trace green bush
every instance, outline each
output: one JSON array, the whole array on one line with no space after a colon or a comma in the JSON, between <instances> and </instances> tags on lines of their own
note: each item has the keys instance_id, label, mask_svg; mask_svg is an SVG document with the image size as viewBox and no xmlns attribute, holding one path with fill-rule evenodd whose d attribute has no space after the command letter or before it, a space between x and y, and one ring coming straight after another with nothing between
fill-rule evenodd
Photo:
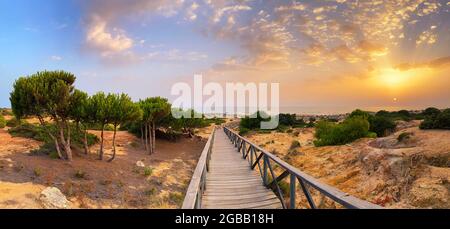
<instances>
[{"instance_id":1,"label":"green bush","mask_svg":"<svg viewBox=\"0 0 450 229\"><path fill-rule=\"evenodd\" d=\"M399 116L396 112L390 112L382 110L373 115L368 112L357 109L350 114L348 118L357 117L361 117L369 122L369 131L375 133L376 135L371 134L371 137L378 136L380 137L385 136L395 131L396 126L395 119L404 119L402 118L409 111L399 111L403 114Z\"/></svg>"},{"instance_id":2,"label":"green bush","mask_svg":"<svg viewBox=\"0 0 450 229\"><path fill-rule=\"evenodd\" d=\"M20 125L9 129L9 132L12 136L19 137L29 138L47 143L53 144L53 140L50 137L45 130L46 127L54 136L58 136L57 127L53 124L48 124L44 127L28 123L23 123ZM71 137L72 141L80 146L83 146L84 132L76 127L75 125L71 124L70 127L71 133ZM98 142L97 136L92 134L88 134L87 138L89 146L93 145Z\"/></svg>"},{"instance_id":3,"label":"green bush","mask_svg":"<svg viewBox=\"0 0 450 229\"><path fill-rule=\"evenodd\" d=\"M12 118L6 122L6 126L11 127L16 127L20 125L25 123L27 121L23 120L18 120L18 119L14 117Z\"/></svg>"},{"instance_id":4,"label":"green bush","mask_svg":"<svg viewBox=\"0 0 450 229\"><path fill-rule=\"evenodd\" d=\"M425 109L422 113L423 116L427 117L431 116L434 117L440 114L442 112L438 109L433 107L428 107L430 108Z\"/></svg>"},{"instance_id":5,"label":"green bush","mask_svg":"<svg viewBox=\"0 0 450 229\"><path fill-rule=\"evenodd\" d=\"M149 167L145 167L144 170L144 175L147 176L151 176L153 172L153 168Z\"/></svg>"},{"instance_id":6,"label":"green bush","mask_svg":"<svg viewBox=\"0 0 450 229\"><path fill-rule=\"evenodd\" d=\"M369 138L377 138L378 137L377 133L373 132L369 132L366 137Z\"/></svg>"},{"instance_id":7,"label":"green bush","mask_svg":"<svg viewBox=\"0 0 450 229\"><path fill-rule=\"evenodd\" d=\"M251 130L255 129L259 129L260 127L261 122L267 121L271 119L267 118L263 118L263 116L266 117L268 117L268 115L262 112L258 111L257 113L252 115L251 117L247 116L241 119L240 123L240 127L243 128L245 128Z\"/></svg>"},{"instance_id":8,"label":"green bush","mask_svg":"<svg viewBox=\"0 0 450 229\"><path fill-rule=\"evenodd\" d=\"M395 122L391 119L385 116L371 116L369 119L370 127L369 131L376 133L376 135L382 137L394 132L396 126Z\"/></svg>"},{"instance_id":9,"label":"green bush","mask_svg":"<svg viewBox=\"0 0 450 229\"><path fill-rule=\"evenodd\" d=\"M4 115L0 115L0 128L4 128L6 125L6 121L3 116Z\"/></svg>"},{"instance_id":10,"label":"green bush","mask_svg":"<svg viewBox=\"0 0 450 229\"><path fill-rule=\"evenodd\" d=\"M349 118L357 117L361 117L367 119L371 116L369 112L358 109L354 111L349 115Z\"/></svg>"},{"instance_id":11,"label":"green bush","mask_svg":"<svg viewBox=\"0 0 450 229\"><path fill-rule=\"evenodd\" d=\"M15 137L20 137L29 138L46 143L39 148L39 149L31 151L32 154L43 154L48 155L52 158L58 158L58 156L55 149L54 142L51 138L47 133L45 129L46 127L54 136L58 136L57 129L54 124L48 124L44 127L24 122L21 124L8 130L9 134ZM84 137L84 132L76 127L76 126L72 124L70 125L71 131L71 138L73 143L81 147L85 146L83 143ZM88 145L91 146L97 143L99 140L96 135L88 134L87 137Z\"/></svg>"},{"instance_id":12,"label":"green bush","mask_svg":"<svg viewBox=\"0 0 450 229\"><path fill-rule=\"evenodd\" d=\"M445 129L450 130L450 109L447 109L443 111L433 116L433 115L426 116L425 120L421 123L420 128L423 129Z\"/></svg>"},{"instance_id":13,"label":"green bush","mask_svg":"<svg viewBox=\"0 0 450 229\"><path fill-rule=\"evenodd\" d=\"M317 140L313 141L316 146L336 145L341 145L349 143L360 138L367 137L369 134L369 122L364 118L360 116L355 116L347 118L343 123L338 124L325 121L319 121L316 126L316 135Z\"/></svg>"},{"instance_id":14,"label":"green bush","mask_svg":"<svg viewBox=\"0 0 450 229\"><path fill-rule=\"evenodd\" d=\"M392 120L397 120L410 121L414 119L418 120L423 118L423 113L419 114L413 114L406 110L403 110L390 112L383 110L379 111L378 111L375 116L378 117L384 117L388 118Z\"/></svg>"},{"instance_id":15,"label":"green bush","mask_svg":"<svg viewBox=\"0 0 450 229\"><path fill-rule=\"evenodd\" d=\"M277 132L284 133L288 130L289 130L289 127L285 125L280 125L282 124L278 125L277 130Z\"/></svg>"},{"instance_id":16,"label":"green bush","mask_svg":"<svg viewBox=\"0 0 450 229\"><path fill-rule=\"evenodd\" d=\"M239 135L240 135L242 136L247 134L251 131L249 129L244 127L240 127L239 130Z\"/></svg>"},{"instance_id":17,"label":"green bush","mask_svg":"<svg viewBox=\"0 0 450 229\"><path fill-rule=\"evenodd\" d=\"M181 204L183 202L184 198L183 194L176 192L177 193L173 192L172 192L170 193L169 194L169 198L170 202L174 203L175 204Z\"/></svg>"}]
</instances>

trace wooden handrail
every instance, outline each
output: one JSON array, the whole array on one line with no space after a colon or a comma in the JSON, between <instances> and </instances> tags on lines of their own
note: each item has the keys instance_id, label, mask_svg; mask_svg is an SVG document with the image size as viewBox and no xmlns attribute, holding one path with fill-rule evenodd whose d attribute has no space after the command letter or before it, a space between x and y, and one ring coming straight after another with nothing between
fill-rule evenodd
<instances>
[{"instance_id":1,"label":"wooden handrail","mask_svg":"<svg viewBox=\"0 0 450 229\"><path fill-rule=\"evenodd\" d=\"M250 157L250 165L253 170L257 164L260 167L259 163L262 158L264 169L261 173L264 184L268 186L276 185L280 200L283 200L278 184L279 181L288 176L288 174L284 173L278 177L274 177L272 170L272 181L269 185L267 181L268 177L267 168L270 167L270 161L272 161L289 173L290 177L291 189L290 187L291 196L295 195L295 182L298 180L302 187L302 189L310 204L311 208L315 208L315 205L308 191L304 185L304 182L324 195L347 208L364 209L378 209L382 208L381 206L359 199L321 182L309 175L292 166L271 153L246 139L227 127L223 127L225 132L235 146L237 147L238 151L242 151L244 159ZM291 208L295 207L295 197L293 202L291 198ZM248 157L246 146L248 146L251 155ZM256 151L261 153L257 155ZM280 176L284 176L279 179Z\"/></svg>"},{"instance_id":2,"label":"wooden handrail","mask_svg":"<svg viewBox=\"0 0 450 229\"><path fill-rule=\"evenodd\" d=\"M209 169L209 162L214 139L215 131L215 127L210 135L197 164L196 168L192 177L189 185L183 202L182 209L194 209L201 208L201 202L203 193L205 189L206 174Z\"/></svg>"}]
</instances>

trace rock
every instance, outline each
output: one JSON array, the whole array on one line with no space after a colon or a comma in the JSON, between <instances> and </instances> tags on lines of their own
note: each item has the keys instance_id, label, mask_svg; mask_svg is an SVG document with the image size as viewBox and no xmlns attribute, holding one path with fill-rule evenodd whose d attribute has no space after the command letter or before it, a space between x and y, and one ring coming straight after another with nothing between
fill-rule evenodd
<instances>
[{"instance_id":1,"label":"rock","mask_svg":"<svg viewBox=\"0 0 450 229\"><path fill-rule=\"evenodd\" d=\"M136 164L137 167L144 168L145 166L145 164L141 161L137 161Z\"/></svg>"},{"instance_id":2,"label":"rock","mask_svg":"<svg viewBox=\"0 0 450 229\"><path fill-rule=\"evenodd\" d=\"M368 152L363 152L365 153L361 154L362 158L362 163L364 166L365 170L369 172L370 173L377 171L380 165L381 161L383 161L385 157L383 153L379 151L365 150Z\"/></svg>"},{"instance_id":3,"label":"rock","mask_svg":"<svg viewBox=\"0 0 450 229\"><path fill-rule=\"evenodd\" d=\"M402 157L389 157L387 160L387 166L388 171L392 177L393 176L396 179L401 179L406 177L410 171L408 160Z\"/></svg>"},{"instance_id":4,"label":"rock","mask_svg":"<svg viewBox=\"0 0 450 229\"><path fill-rule=\"evenodd\" d=\"M54 187L48 187L42 191L40 195L39 199L44 207L44 208L49 209L68 209L69 207L69 202L64 194L61 193L61 192L58 188Z\"/></svg>"},{"instance_id":5,"label":"rock","mask_svg":"<svg viewBox=\"0 0 450 229\"><path fill-rule=\"evenodd\" d=\"M412 184L412 187L409 192L409 201L414 207L423 208L450 208L450 201L448 200L449 192L445 185L442 185L440 179L420 178Z\"/></svg>"}]
</instances>

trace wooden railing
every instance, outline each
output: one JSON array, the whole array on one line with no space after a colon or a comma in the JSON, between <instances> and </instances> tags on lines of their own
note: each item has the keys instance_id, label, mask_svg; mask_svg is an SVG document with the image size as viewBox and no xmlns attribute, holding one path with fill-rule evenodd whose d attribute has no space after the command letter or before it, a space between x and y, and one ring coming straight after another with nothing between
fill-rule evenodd
<instances>
[{"instance_id":1,"label":"wooden railing","mask_svg":"<svg viewBox=\"0 0 450 229\"><path fill-rule=\"evenodd\" d=\"M287 208L296 209L296 186L297 180L300 185L301 189L307 200L310 208L315 209L317 207L308 188L308 186L313 188L322 194L328 197L334 201L342 205L346 208L361 209L377 209L382 207L354 197L335 188L320 182L316 179L292 166L274 155L270 153L229 129L225 127L224 130L226 134L239 152L241 152L244 159L248 160L251 169L255 169L257 165L262 179L265 186L272 189L281 201L283 208ZM281 181L289 176L289 205L288 207L279 184ZM274 164L281 168L283 172L277 176L274 172L274 167L271 165Z\"/></svg>"},{"instance_id":2,"label":"wooden railing","mask_svg":"<svg viewBox=\"0 0 450 229\"><path fill-rule=\"evenodd\" d=\"M211 152L214 140L215 132L215 128L212 133L211 133L205 146L200 157L193 175L187 190L183 204L181 209L196 209L201 208L202 195L205 189L206 183L206 174L209 170L209 163L211 156Z\"/></svg>"}]
</instances>

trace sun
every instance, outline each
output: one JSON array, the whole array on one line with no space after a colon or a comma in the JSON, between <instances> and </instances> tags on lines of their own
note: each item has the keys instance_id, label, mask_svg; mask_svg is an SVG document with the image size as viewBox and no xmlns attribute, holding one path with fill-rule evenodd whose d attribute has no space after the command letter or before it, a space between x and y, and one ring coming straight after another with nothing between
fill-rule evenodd
<instances>
[{"instance_id":1,"label":"sun","mask_svg":"<svg viewBox=\"0 0 450 229\"><path fill-rule=\"evenodd\" d=\"M412 75L409 71L401 71L394 69L385 69L381 70L378 76L378 77L382 84L383 84L391 88L399 88L405 85L408 81Z\"/></svg>"}]
</instances>

